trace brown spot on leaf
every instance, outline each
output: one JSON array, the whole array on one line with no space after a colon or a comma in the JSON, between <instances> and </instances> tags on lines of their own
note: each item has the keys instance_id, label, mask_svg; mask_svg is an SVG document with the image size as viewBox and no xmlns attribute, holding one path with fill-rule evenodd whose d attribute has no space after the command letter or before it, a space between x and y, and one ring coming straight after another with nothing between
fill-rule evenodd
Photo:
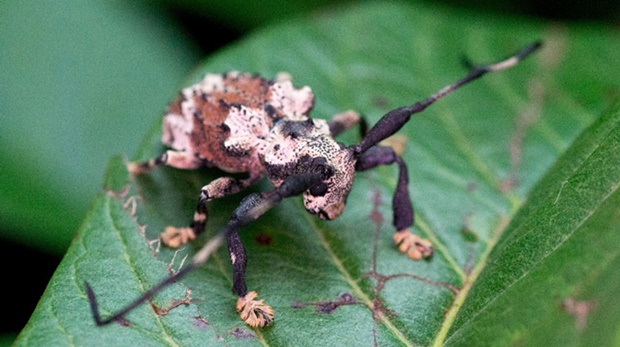
<instances>
[{"instance_id":1,"label":"brown spot on leaf","mask_svg":"<svg viewBox=\"0 0 620 347\"><path fill-rule=\"evenodd\" d=\"M302 302L300 301L293 301L291 304L291 308L298 309L302 308L306 305Z\"/></svg>"},{"instance_id":2,"label":"brown spot on leaf","mask_svg":"<svg viewBox=\"0 0 620 347\"><path fill-rule=\"evenodd\" d=\"M471 228L471 217L470 215L466 215L463 222L463 226L461 229L461 233L466 241L469 242L475 242L478 240L478 236Z\"/></svg>"},{"instance_id":3,"label":"brown spot on leaf","mask_svg":"<svg viewBox=\"0 0 620 347\"><path fill-rule=\"evenodd\" d=\"M322 314L330 314L332 313L341 306L350 305L363 304L357 301L353 295L349 293L343 293L339 295L339 300L333 301L328 301L310 302L306 303L299 301L295 301L291 303L291 307L295 309L300 309L306 306L315 306L315 312Z\"/></svg>"},{"instance_id":4,"label":"brown spot on leaf","mask_svg":"<svg viewBox=\"0 0 620 347\"><path fill-rule=\"evenodd\" d=\"M260 245L267 246L271 245L272 241L272 237L271 236L267 234L262 233L258 235L257 235L255 239L256 242Z\"/></svg>"},{"instance_id":5,"label":"brown spot on leaf","mask_svg":"<svg viewBox=\"0 0 620 347\"><path fill-rule=\"evenodd\" d=\"M206 328L209 324L210 323L203 318L199 316L194 316L196 317L191 317L193 318L192 325L197 328L201 330L205 330Z\"/></svg>"},{"instance_id":6,"label":"brown spot on leaf","mask_svg":"<svg viewBox=\"0 0 620 347\"><path fill-rule=\"evenodd\" d=\"M353 295L349 293L343 293L340 295L340 299L341 301L350 303L355 302L355 299Z\"/></svg>"},{"instance_id":7,"label":"brown spot on leaf","mask_svg":"<svg viewBox=\"0 0 620 347\"><path fill-rule=\"evenodd\" d=\"M249 331L242 328L236 328L229 334L232 336L238 339L242 340L246 340L255 338L255 335L253 334Z\"/></svg>"},{"instance_id":8,"label":"brown spot on leaf","mask_svg":"<svg viewBox=\"0 0 620 347\"><path fill-rule=\"evenodd\" d=\"M470 181L466 183L466 190L469 192L473 192L477 190L478 188L478 184L476 182Z\"/></svg>"},{"instance_id":9,"label":"brown spot on leaf","mask_svg":"<svg viewBox=\"0 0 620 347\"><path fill-rule=\"evenodd\" d=\"M389 102L387 97L381 96L377 96L373 97L372 101L375 106L383 109L388 107L389 106Z\"/></svg>"},{"instance_id":10,"label":"brown spot on leaf","mask_svg":"<svg viewBox=\"0 0 620 347\"><path fill-rule=\"evenodd\" d=\"M509 192L515 187L518 185L517 179L511 176L510 178L507 178L501 181L499 187L500 192L504 193L508 193ZM518 164L517 162L513 161L513 164ZM514 175L514 172L510 175Z\"/></svg>"},{"instance_id":11,"label":"brown spot on leaf","mask_svg":"<svg viewBox=\"0 0 620 347\"><path fill-rule=\"evenodd\" d=\"M596 302L592 300L588 301L578 301L571 297L564 300L561 305L561 309L567 312L575 317L575 327L579 332L586 328L588 316L590 312L596 308Z\"/></svg>"},{"instance_id":12,"label":"brown spot on leaf","mask_svg":"<svg viewBox=\"0 0 620 347\"><path fill-rule=\"evenodd\" d=\"M129 321L121 317L118 318L114 321L121 326L125 327L129 327L131 324Z\"/></svg>"},{"instance_id":13,"label":"brown spot on leaf","mask_svg":"<svg viewBox=\"0 0 620 347\"><path fill-rule=\"evenodd\" d=\"M108 187L104 187L104 191L105 190L107 195L114 198L124 198L128 193L130 189L130 185L126 184L122 189L118 191L114 191L114 190Z\"/></svg>"},{"instance_id":14,"label":"brown spot on leaf","mask_svg":"<svg viewBox=\"0 0 620 347\"><path fill-rule=\"evenodd\" d=\"M340 306L335 302L321 302L316 304L316 312L319 313L326 314L330 314L338 308Z\"/></svg>"},{"instance_id":15,"label":"brown spot on leaf","mask_svg":"<svg viewBox=\"0 0 620 347\"><path fill-rule=\"evenodd\" d=\"M464 226L461 230L461 234L462 234L466 242L475 242L479 239L478 238L477 234L470 229L466 226Z\"/></svg>"}]
</instances>

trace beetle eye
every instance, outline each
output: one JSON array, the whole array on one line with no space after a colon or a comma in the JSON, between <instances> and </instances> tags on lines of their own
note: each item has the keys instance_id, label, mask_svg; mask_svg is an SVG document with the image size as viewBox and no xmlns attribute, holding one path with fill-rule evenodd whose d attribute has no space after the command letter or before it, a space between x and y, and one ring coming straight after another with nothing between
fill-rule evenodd
<instances>
[{"instance_id":1,"label":"beetle eye","mask_svg":"<svg viewBox=\"0 0 620 347\"><path fill-rule=\"evenodd\" d=\"M318 197L320 196L324 196L326 193L328 188L326 184L322 182L320 183L315 185L311 187L310 187L309 191L311 195Z\"/></svg>"}]
</instances>

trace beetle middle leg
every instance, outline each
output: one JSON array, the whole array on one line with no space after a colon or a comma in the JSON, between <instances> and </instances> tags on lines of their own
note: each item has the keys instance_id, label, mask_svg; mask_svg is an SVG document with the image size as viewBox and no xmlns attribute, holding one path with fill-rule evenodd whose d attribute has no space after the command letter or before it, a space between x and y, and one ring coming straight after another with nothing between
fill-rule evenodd
<instances>
[{"instance_id":1,"label":"beetle middle leg","mask_svg":"<svg viewBox=\"0 0 620 347\"><path fill-rule=\"evenodd\" d=\"M393 224L397 231L394 235L394 239L399 248L399 251L407 254L409 258L416 260L429 257L433 254L433 248L430 242L410 232L409 229L414 223L414 212L409 193L408 182L408 171L406 165L400 156L395 153L393 148L381 146L373 146L360 156L356 164L356 171L365 171L381 165L397 164L399 169L398 180L392 203L393 211Z\"/></svg>"},{"instance_id":2,"label":"beetle middle leg","mask_svg":"<svg viewBox=\"0 0 620 347\"><path fill-rule=\"evenodd\" d=\"M232 177L221 177L204 186L201 190L192 222L189 227L180 228L171 226L166 227L165 231L161 233L160 238L164 244L172 248L176 248L192 240L204 231L208 217L208 210L206 205L209 201L229 195L235 194L249 186L260 177L252 177L242 180Z\"/></svg>"}]
</instances>

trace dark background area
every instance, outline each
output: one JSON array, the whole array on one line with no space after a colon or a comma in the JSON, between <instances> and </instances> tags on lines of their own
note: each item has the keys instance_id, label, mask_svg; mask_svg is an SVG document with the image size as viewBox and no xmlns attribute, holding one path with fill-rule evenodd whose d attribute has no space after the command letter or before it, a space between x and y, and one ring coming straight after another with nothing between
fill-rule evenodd
<instances>
[{"instance_id":1,"label":"dark background area","mask_svg":"<svg viewBox=\"0 0 620 347\"><path fill-rule=\"evenodd\" d=\"M0 333L18 333L23 327L29 318L53 273L61 259L58 255L50 253L8 240L1 238L3 252L0 253L0 261L4 266L3 283L4 311L7 318L0 328ZM555 0L510 2L508 1L498 2L494 0L481 0L477 1L460 1L457 5L480 11L533 16L552 21L575 21L605 23L617 25L620 17L620 2L613 0L601 0L594 2L567 2ZM204 57L239 38L251 29L228 23L217 16L206 18L187 8L180 8L164 5L164 10L173 22L178 24L188 35L199 48L200 54ZM448 6L448 1L444 1L444 5ZM454 6L454 2L449 2L450 6ZM207 31L209 35L203 35Z\"/></svg>"}]
</instances>

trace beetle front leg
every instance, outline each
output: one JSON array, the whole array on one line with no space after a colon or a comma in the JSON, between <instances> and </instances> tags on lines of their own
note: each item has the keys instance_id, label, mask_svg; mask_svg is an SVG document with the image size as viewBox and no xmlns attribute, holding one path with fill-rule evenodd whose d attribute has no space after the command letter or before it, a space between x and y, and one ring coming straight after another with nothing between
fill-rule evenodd
<instances>
[{"instance_id":1,"label":"beetle front leg","mask_svg":"<svg viewBox=\"0 0 620 347\"><path fill-rule=\"evenodd\" d=\"M246 188L260 177L252 177L242 180L231 177L221 177L204 186L201 190L198 200L196 209L194 213L193 220L189 227L180 228L171 226L166 227L165 231L161 233L160 237L163 243L169 247L176 248L193 240L197 236L204 232L208 216L207 203L212 200L237 193Z\"/></svg>"},{"instance_id":2,"label":"beetle front leg","mask_svg":"<svg viewBox=\"0 0 620 347\"><path fill-rule=\"evenodd\" d=\"M255 291L248 292L245 280L245 275L247 259L246 253L238 234L238 229L254 221L275 205L288 197L302 194L306 190L322 181L322 175L318 173L307 173L287 177L280 186L273 190L259 194L255 193L248 196L244 199L234 212L229 223L226 228L227 232L228 247L233 268L233 292L239 297L236 307L242 320L252 327L262 327L268 325L274 318L274 310L262 300L255 300L258 295Z\"/></svg>"},{"instance_id":3,"label":"beetle front leg","mask_svg":"<svg viewBox=\"0 0 620 347\"><path fill-rule=\"evenodd\" d=\"M263 302L265 300L254 300L259 296L255 290L248 293L245 278L247 259L246 253L236 230L232 230L228 236L228 249L230 254L231 262L233 266L233 291L238 297L236 305L236 309L239 313L242 320L252 327L262 327L267 325L273 321L275 313L272 307Z\"/></svg>"},{"instance_id":4,"label":"beetle front leg","mask_svg":"<svg viewBox=\"0 0 620 347\"><path fill-rule=\"evenodd\" d=\"M421 238L408 230L414 224L414 212L409 193L408 182L408 171L406 165L400 156L397 155L391 147L373 146L361 156L356 164L356 171L365 171L381 165L397 164L399 169L398 180L392 203L393 211L393 224L397 231L394 235L394 239L399 248L399 251L407 254L410 259L417 260L430 257L433 252L433 248L428 240Z\"/></svg>"}]
</instances>

